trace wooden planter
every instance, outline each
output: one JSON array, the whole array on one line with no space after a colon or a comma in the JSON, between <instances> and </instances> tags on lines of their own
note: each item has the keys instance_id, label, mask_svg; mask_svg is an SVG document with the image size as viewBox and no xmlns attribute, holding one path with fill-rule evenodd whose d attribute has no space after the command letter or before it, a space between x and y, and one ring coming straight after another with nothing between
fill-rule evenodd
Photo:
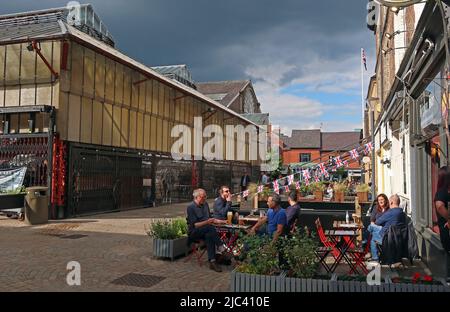
<instances>
[{"instance_id":1,"label":"wooden planter","mask_svg":"<svg viewBox=\"0 0 450 312\"><path fill-rule=\"evenodd\" d=\"M285 277L284 273L277 276L271 276L254 274L250 274L237 272L234 269L231 274L231 291L234 292L285 292Z\"/></svg>"},{"instance_id":2,"label":"wooden planter","mask_svg":"<svg viewBox=\"0 0 450 312\"><path fill-rule=\"evenodd\" d=\"M443 280L439 280L437 281L441 284L439 285L420 284L402 283L393 283L391 279L387 278L391 292L450 292L450 288Z\"/></svg>"},{"instance_id":3,"label":"wooden planter","mask_svg":"<svg viewBox=\"0 0 450 312\"><path fill-rule=\"evenodd\" d=\"M341 192L337 191L334 193L335 201L338 202L344 202L344 192Z\"/></svg>"},{"instance_id":4,"label":"wooden planter","mask_svg":"<svg viewBox=\"0 0 450 312\"><path fill-rule=\"evenodd\" d=\"M187 255L188 251L188 238L186 237L176 239L172 240L153 239L153 257L169 258L173 261L175 257L183 255Z\"/></svg>"},{"instance_id":5,"label":"wooden planter","mask_svg":"<svg viewBox=\"0 0 450 312\"><path fill-rule=\"evenodd\" d=\"M314 191L315 200L318 201L323 201L323 192L321 191Z\"/></svg>"},{"instance_id":6,"label":"wooden planter","mask_svg":"<svg viewBox=\"0 0 450 312\"><path fill-rule=\"evenodd\" d=\"M359 203L364 202L368 202L368 192L358 192L357 195Z\"/></svg>"},{"instance_id":7,"label":"wooden planter","mask_svg":"<svg viewBox=\"0 0 450 312\"><path fill-rule=\"evenodd\" d=\"M10 194L6 195L0 195L0 210L8 209L23 208L24 206L24 202L25 194Z\"/></svg>"}]
</instances>

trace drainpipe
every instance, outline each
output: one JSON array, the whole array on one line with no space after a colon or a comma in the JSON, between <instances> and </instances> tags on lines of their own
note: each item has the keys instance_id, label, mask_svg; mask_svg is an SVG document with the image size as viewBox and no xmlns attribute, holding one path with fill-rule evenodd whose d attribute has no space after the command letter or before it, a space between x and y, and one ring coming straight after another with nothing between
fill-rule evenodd
<instances>
[{"instance_id":1,"label":"drainpipe","mask_svg":"<svg viewBox=\"0 0 450 312\"><path fill-rule=\"evenodd\" d=\"M55 219L57 216L55 209L55 208L52 204L52 183L53 161L53 152L55 117L55 111L53 107L49 113L50 115L48 137L48 162L47 166L48 170L47 180L48 190L48 197L49 199L48 204L48 208L51 214L52 219Z\"/></svg>"}]
</instances>

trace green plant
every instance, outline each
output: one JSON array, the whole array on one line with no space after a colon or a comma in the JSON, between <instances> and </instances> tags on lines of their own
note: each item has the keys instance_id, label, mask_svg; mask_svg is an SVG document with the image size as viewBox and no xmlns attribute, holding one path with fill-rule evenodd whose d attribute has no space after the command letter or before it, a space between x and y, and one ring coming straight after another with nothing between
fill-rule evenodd
<instances>
[{"instance_id":1,"label":"green plant","mask_svg":"<svg viewBox=\"0 0 450 312\"><path fill-rule=\"evenodd\" d=\"M345 183L335 183L333 187L335 192L343 192L345 193L348 189Z\"/></svg>"},{"instance_id":2,"label":"green plant","mask_svg":"<svg viewBox=\"0 0 450 312\"><path fill-rule=\"evenodd\" d=\"M314 192L319 191L323 192L325 190L325 186L323 182L315 182L310 185L311 190Z\"/></svg>"},{"instance_id":3,"label":"green plant","mask_svg":"<svg viewBox=\"0 0 450 312\"><path fill-rule=\"evenodd\" d=\"M302 184L300 188L300 194L301 192L302 196L306 196L311 194L312 193L311 188L309 185L303 184Z\"/></svg>"},{"instance_id":4,"label":"green plant","mask_svg":"<svg viewBox=\"0 0 450 312\"><path fill-rule=\"evenodd\" d=\"M360 184L356 186L356 192L368 192L370 189L369 185L367 184Z\"/></svg>"},{"instance_id":5,"label":"green plant","mask_svg":"<svg viewBox=\"0 0 450 312\"><path fill-rule=\"evenodd\" d=\"M284 237L280 239L279 246L281 253L282 268L286 270L289 277L304 278L312 278L315 276L318 269L319 262L315 254L315 251L318 246L318 242L314 238L310 237L304 233L299 232L290 237Z\"/></svg>"},{"instance_id":6,"label":"green plant","mask_svg":"<svg viewBox=\"0 0 450 312\"><path fill-rule=\"evenodd\" d=\"M271 243L271 239L267 236L258 236L255 235L251 236L245 236L240 239L241 243L244 247L240 257L241 263L236 267L236 271L242 273L268 275L277 275L280 271L278 256L278 252L275 244Z\"/></svg>"},{"instance_id":7,"label":"green plant","mask_svg":"<svg viewBox=\"0 0 450 312\"><path fill-rule=\"evenodd\" d=\"M188 228L186 220L181 218L170 220L159 220L150 224L150 228L146 231L149 236L154 238L161 239L175 239L180 238L184 236L187 236L187 232Z\"/></svg>"}]
</instances>

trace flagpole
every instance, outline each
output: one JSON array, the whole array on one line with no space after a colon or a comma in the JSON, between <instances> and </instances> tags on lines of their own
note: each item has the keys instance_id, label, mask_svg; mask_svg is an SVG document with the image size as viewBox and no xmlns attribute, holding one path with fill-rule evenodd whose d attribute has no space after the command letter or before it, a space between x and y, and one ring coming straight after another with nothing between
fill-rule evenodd
<instances>
[{"instance_id":1,"label":"flagpole","mask_svg":"<svg viewBox=\"0 0 450 312\"><path fill-rule=\"evenodd\" d=\"M364 116L365 110L364 91L364 70L363 65L364 67L363 60L363 49L362 47L360 52L361 72L361 96L362 114L362 128L364 132L364 122L365 114Z\"/></svg>"}]
</instances>

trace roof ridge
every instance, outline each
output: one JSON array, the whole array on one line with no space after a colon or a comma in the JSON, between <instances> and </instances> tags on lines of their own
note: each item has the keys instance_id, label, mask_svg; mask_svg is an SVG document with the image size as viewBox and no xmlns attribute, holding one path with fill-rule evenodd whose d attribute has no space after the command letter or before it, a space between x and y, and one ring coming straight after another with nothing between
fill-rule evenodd
<instances>
[{"instance_id":1,"label":"roof ridge","mask_svg":"<svg viewBox=\"0 0 450 312\"><path fill-rule=\"evenodd\" d=\"M232 83L246 83L252 81L249 79L245 80L229 80L219 81L203 82L197 82L197 84L209 84Z\"/></svg>"}]
</instances>

